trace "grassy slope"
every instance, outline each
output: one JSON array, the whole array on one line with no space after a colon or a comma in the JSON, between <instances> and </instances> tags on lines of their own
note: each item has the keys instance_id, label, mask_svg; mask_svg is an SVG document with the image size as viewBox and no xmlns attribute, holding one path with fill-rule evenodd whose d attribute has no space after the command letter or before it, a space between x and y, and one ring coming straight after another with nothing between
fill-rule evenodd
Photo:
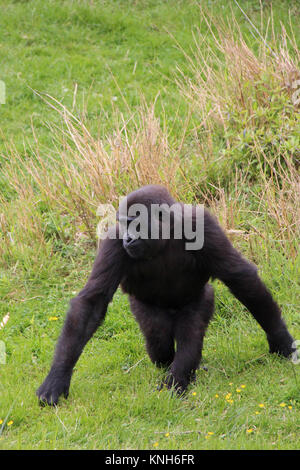
<instances>
[{"instance_id":1,"label":"grassy slope","mask_svg":"<svg viewBox=\"0 0 300 470\"><path fill-rule=\"evenodd\" d=\"M12 2L0 1L1 11L0 25L1 79L5 81L7 92L7 105L0 108L1 115L0 126L6 137L13 138L15 144L21 145L24 137L31 138L31 117L40 137L50 142L50 133L42 126L45 120L57 118L56 114L51 114L40 99L36 97L28 87L51 94L66 105L72 105L74 84L78 84L78 103L85 101L91 120L102 106L110 114L116 96L118 107L124 109L120 94L111 74L115 77L123 94L130 105L136 104L140 93L153 100L159 91L163 97L160 104L165 106L167 114L171 117L179 105L183 106L176 87L172 81L176 64L185 71L186 65L183 55L176 47L168 31L174 35L186 51L192 42L192 33L200 23L200 11L195 1L153 1L147 0L135 1L103 1L94 3L47 0L32 2ZM274 12L276 25L281 21L288 26L289 18L289 7L293 7L294 1L277 2ZM230 10L230 2L207 2L215 16L228 14ZM241 2L257 25L260 20L260 11L256 1ZM236 7L235 12L247 36L251 37L248 24ZM292 16L295 26L297 20Z\"/></svg>"},{"instance_id":2,"label":"grassy slope","mask_svg":"<svg viewBox=\"0 0 300 470\"><path fill-rule=\"evenodd\" d=\"M0 318L10 311L10 320L0 337L6 343L8 364L0 366L0 419L12 420L13 424L3 429L0 444L1 448L151 448L158 441L158 448L299 448L299 367L267 354L267 347L263 333L237 301L220 284L216 285L217 295L216 315L209 329L205 345L204 360L209 372L199 370L197 382L185 400L178 400L165 391L159 393L154 390L161 375L145 355L143 340L129 311L126 298L118 292L110 307L106 322L86 348L76 368L69 397L57 410L38 408L34 391L47 371L55 342L62 324L69 298L80 289L89 272L93 257L93 250L86 254L79 245L62 257L59 253L27 264L20 272L17 266L0 274ZM41 140L50 143L49 132L41 124L43 120L55 121L56 117L25 85L49 93L71 105L74 82L79 84L79 98L85 96L90 122L101 105L110 114L115 95L122 109L121 97L105 65L110 67L129 103L134 106L140 89L148 98L154 98L159 90L163 96L162 102L170 119L178 105L184 107L170 80L176 62L185 67L182 55L164 30L169 29L186 48L191 40L191 26L197 25L199 14L194 2L125 2L102 2L93 7L88 4L75 8L76 2L3 2L0 36L2 68L7 88L7 104L1 107L1 128L20 148L24 134L31 139L30 120L32 115ZM296 280L299 275L296 264L285 260L284 256L274 252L269 257L260 254L261 273L282 306L292 333L299 337L299 307ZM275 22L287 21L290 2L278 2L274 8ZM250 7L257 2L241 2L255 20L260 14ZM222 2L213 2L215 10L221 11ZM224 396L232 392L233 403L229 403ZM293 408L280 407L282 401ZM246 387L240 392L236 391L243 383ZM48 317L58 317L58 321L49 321ZM207 439L206 432L215 432Z\"/></svg>"},{"instance_id":3,"label":"grassy slope","mask_svg":"<svg viewBox=\"0 0 300 470\"><path fill-rule=\"evenodd\" d=\"M109 112L113 103L112 98L116 97L122 109L122 99L110 72L115 76L124 95L131 104L135 104L140 91L153 99L159 90L165 95L165 104L177 100L174 91L163 74L170 78L175 62L183 59L165 29L170 29L187 46L191 38L190 30L199 14L199 8L188 2L165 2L125 2L96 2L93 8L86 2L66 2L51 1L45 2L34 2L34 9L31 2L23 3L4 2L4 13L1 19L1 46L3 59L1 72L5 79L7 90L7 106L1 108L2 117L1 126L5 133L18 134L19 140L23 133L30 137L31 131L28 116L32 116L37 127L46 118L44 105L27 87L47 92L68 105L72 103L74 84L78 83L79 103L82 99L87 100L89 117L93 118L100 105Z\"/></svg>"}]
</instances>

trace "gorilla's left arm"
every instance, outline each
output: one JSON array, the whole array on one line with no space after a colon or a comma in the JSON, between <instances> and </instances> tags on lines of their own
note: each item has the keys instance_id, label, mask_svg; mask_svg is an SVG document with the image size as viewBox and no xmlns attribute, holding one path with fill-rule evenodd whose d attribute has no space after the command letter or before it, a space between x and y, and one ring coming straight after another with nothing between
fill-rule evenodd
<instances>
[{"instance_id":1,"label":"gorilla's left arm","mask_svg":"<svg viewBox=\"0 0 300 470\"><path fill-rule=\"evenodd\" d=\"M202 262L211 276L219 279L227 285L232 293L246 306L267 334L267 338L270 346L270 352L276 352L288 357L293 351L292 345L293 339L288 331L279 307L257 273L257 268L243 257L232 245L221 228L213 217L207 212L205 212L204 225L204 241Z\"/></svg>"},{"instance_id":2,"label":"gorilla's left arm","mask_svg":"<svg viewBox=\"0 0 300 470\"><path fill-rule=\"evenodd\" d=\"M102 243L98 254L95 261L93 269L85 287L81 291L70 303L70 308L57 344L53 361L50 371L44 382L36 392L41 402L45 402L52 405L57 404L59 396L63 393L67 398L74 365L75 365L85 345L102 322L105 316L108 305L112 298L121 280L125 264L125 254L120 240L107 238Z\"/></svg>"}]
</instances>

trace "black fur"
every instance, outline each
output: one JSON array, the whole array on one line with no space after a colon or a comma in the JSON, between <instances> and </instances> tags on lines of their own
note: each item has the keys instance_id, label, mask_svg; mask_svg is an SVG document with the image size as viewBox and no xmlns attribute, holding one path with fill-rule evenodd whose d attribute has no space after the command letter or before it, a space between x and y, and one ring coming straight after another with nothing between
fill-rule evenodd
<instances>
[{"instance_id":1,"label":"black fur","mask_svg":"<svg viewBox=\"0 0 300 470\"><path fill-rule=\"evenodd\" d=\"M194 376L200 362L204 335L213 312L214 304L213 288L208 284L209 278L217 278L224 282L235 296L247 307L266 333L271 352L276 352L287 357L293 352L292 345L293 339L289 333L281 315L280 309L257 274L257 268L247 261L232 245L214 218L206 210L204 220L204 247L197 251L185 251L185 240L138 240L129 248L122 240L107 238L102 243L91 274L86 285L76 298L71 300L68 314L57 345L52 366L47 378L37 391L37 395L42 403L57 404L60 394L68 395L71 377L74 366L87 342L104 319L108 305L119 285L129 295L131 308L145 338L147 351L152 361L159 366L169 367L165 383L167 387L174 386L179 394L183 393ZM171 206L175 201L164 188L157 186L146 186L130 194L127 198L128 206L134 203L145 203L148 207L153 203L166 203ZM133 252L140 253L138 257L133 256Z\"/></svg>"}]
</instances>

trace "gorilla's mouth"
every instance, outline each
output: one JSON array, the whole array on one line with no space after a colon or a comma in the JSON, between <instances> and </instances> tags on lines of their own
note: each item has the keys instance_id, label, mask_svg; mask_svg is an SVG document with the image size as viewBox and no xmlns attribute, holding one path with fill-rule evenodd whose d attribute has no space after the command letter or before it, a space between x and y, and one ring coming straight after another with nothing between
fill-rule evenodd
<instances>
[{"instance_id":1,"label":"gorilla's mouth","mask_svg":"<svg viewBox=\"0 0 300 470\"><path fill-rule=\"evenodd\" d=\"M133 259L139 260L140 259L147 260L151 259L155 257L155 255L147 245L140 240L136 240L135 242L128 245L124 246L124 248L128 255Z\"/></svg>"},{"instance_id":2,"label":"gorilla's mouth","mask_svg":"<svg viewBox=\"0 0 300 470\"><path fill-rule=\"evenodd\" d=\"M138 243L134 243L130 245L125 247L125 249L127 253L131 258L135 259L139 259L146 258L146 254L145 251L144 246Z\"/></svg>"}]
</instances>

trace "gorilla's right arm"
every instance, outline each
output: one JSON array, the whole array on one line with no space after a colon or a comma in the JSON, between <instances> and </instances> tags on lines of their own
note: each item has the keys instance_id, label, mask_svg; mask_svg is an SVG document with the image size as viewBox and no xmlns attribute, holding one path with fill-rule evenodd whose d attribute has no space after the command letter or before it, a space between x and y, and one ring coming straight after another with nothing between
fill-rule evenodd
<instances>
[{"instance_id":1,"label":"gorilla's right arm","mask_svg":"<svg viewBox=\"0 0 300 470\"><path fill-rule=\"evenodd\" d=\"M48 375L43 383L36 392L40 402L52 405L56 405L61 394L68 395L71 378L74 366L78 359L85 345L102 322L105 316L108 305L120 283L124 271L125 261L125 253L122 247L122 240L106 238L102 243L91 274L86 285L75 298L71 300L69 310L60 336L57 344L53 361L50 371Z\"/></svg>"},{"instance_id":2,"label":"gorilla's right arm","mask_svg":"<svg viewBox=\"0 0 300 470\"><path fill-rule=\"evenodd\" d=\"M290 334L284 321L279 307L264 283L260 278L257 272L257 268L240 254L233 246L215 219L206 210L204 224L204 242L203 253L207 268L212 276L221 280L226 285L239 301L243 303L266 333L270 348L270 352L278 353L286 357L290 356L295 350L293 346L293 338Z\"/></svg>"}]
</instances>

